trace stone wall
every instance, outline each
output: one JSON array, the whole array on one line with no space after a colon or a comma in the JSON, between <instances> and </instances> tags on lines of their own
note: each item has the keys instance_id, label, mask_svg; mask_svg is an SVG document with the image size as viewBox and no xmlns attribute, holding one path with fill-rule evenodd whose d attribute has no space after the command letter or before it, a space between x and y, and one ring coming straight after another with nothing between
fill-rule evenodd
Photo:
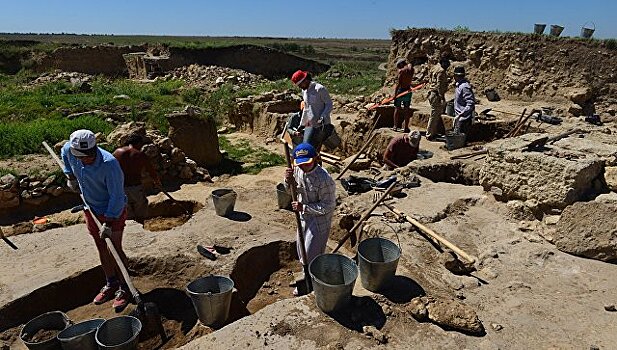
<instances>
[{"instance_id":1,"label":"stone wall","mask_svg":"<svg viewBox=\"0 0 617 350\"><path fill-rule=\"evenodd\" d=\"M486 191L501 192L500 197L507 200L529 200L534 202L534 206L542 210L554 208L562 209L574 202L590 198L606 190L603 179L605 161L596 155L571 150L555 145L549 145L545 148L538 151L529 151L524 148L530 142L546 136L546 134L529 134L519 137L496 141L486 145L488 154L480 172L480 183ZM575 138L568 138L569 142L574 142Z\"/></svg>"},{"instance_id":2,"label":"stone wall","mask_svg":"<svg viewBox=\"0 0 617 350\"><path fill-rule=\"evenodd\" d=\"M169 71L176 68L192 64L211 65L240 69L251 73L258 74L270 79L276 79L289 76L298 69L309 70L316 75L329 69L328 65L269 48L252 45L237 45L227 47L199 49L175 48L169 48L169 59L160 63L163 70ZM127 65L122 55L126 54L147 51L147 46L95 46L91 47L61 47L48 54L43 55L34 66L35 70L41 72L56 69L72 72L79 72L91 74L118 75L127 75Z\"/></svg>"}]
</instances>

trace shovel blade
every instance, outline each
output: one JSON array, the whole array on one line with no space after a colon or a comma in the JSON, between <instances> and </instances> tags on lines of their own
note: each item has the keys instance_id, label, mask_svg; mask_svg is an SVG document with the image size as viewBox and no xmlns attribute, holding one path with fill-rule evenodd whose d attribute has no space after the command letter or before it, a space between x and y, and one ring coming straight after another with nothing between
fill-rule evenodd
<instances>
[{"instance_id":1,"label":"shovel blade","mask_svg":"<svg viewBox=\"0 0 617 350\"><path fill-rule=\"evenodd\" d=\"M156 304L151 302L147 302L139 305L131 312L131 316L137 317L142 322L142 330L139 336L141 342L153 337L159 335L161 339L161 344L165 343L168 339L164 328L159 310Z\"/></svg>"}]
</instances>

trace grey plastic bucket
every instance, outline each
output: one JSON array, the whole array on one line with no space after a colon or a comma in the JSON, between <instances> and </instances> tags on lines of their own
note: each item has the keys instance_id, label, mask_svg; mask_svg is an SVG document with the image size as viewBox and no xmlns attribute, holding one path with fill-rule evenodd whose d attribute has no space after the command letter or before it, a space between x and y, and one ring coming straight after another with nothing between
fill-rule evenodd
<instances>
[{"instance_id":1,"label":"grey plastic bucket","mask_svg":"<svg viewBox=\"0 0 617 350\"><path fill-rule=\"evenodd\" d=\"M230 214L234 211L235 202L237 197L237 193L231 189L219 189L212 191L212 195L213 201L215 208L216 214L220 216L226 216Z\"/></svg>"},{"instance_id":2,"label":"grey plastic bucket","mask_svg":"<svg viewBox=\"0 0 617 350\"><path fill-rule=\"evenodd\" d=\"M231 303L234 284L233 280L224 276L212 275L200 278L187 285L186 290L191 299L199 319L201 323L207 326L214 327L222 326L228 318Z\"/></svg>"},{"instance_id":3,"label":"grey plastic bucket","mask_svg":"<svg viewBox=\"0 0 617 350\"><path fill-rule=\"evenodd\" d=\"M131 316L119 316L105 321L100 325L96 331L95 336L96 341L100 349L127 350L136 350L142 326L140 320Z\"/></svg>"},{"instance_id":4,"label":"grey plastic bucket","mask_svg":"<svg viewBox=\"0 0 617 350\"><path fill-rule=\"evenodd\" d=\"M534 33L539 35L543 34L546 27L546 24L535 24L534 27Z\"/></svg>"},{"instance_id":5,"label":"grey plastic bucket","mask_svg":"<svg viewBox=\"0 0 617 350\"><path fill-rule=\"evenodd\" d=\"M276 187L277 195L278 208L281 209L291 209L291 205L292 199L291 195L285 190L285 187L283 183L279 183Z\"/></svg>"},{"instance_id":6,"label":"grey plastic bucket","mask_svg":"<svg viewBox=\"0 0 617 350\"><path fill-rule=\"evenodd\" d=\"M553 36L559 37L565 27L558 25L551 25L550 30L550 35Z\"/></svg>"},{"instance_id":7,"label":"grey plastic bucket","mask_svg":"<svg viewBox=\"0 0 617 350\"><path fill-rule=\"evenodd\" d=\"M351 300L352 293L358 274L358 269L356 264L350 258L337 254L322 254L313 259L309 266L309 272L311 276L317 306L325 313L330 313L340 309L348 305Z\"/></svg>"},{"instance_id":8,"label":"grey plastic bucket","mask_svg":"<svg viewBox=\"0 0 617 350\"><path fill-rule=\"evenodd\" d=\"M463 133L457 133L450 131L451 132L447 132L445 137L446 141L446 147L448 150L452 150L460 148L465 146L466 135Z\"/></svg>"},{"instance_id":9,"label":"grey plastic bucket","mask_svg":"<svg viewBox=\"0 0 617 350\"><path fill-rule=\"evenodd\" d=\"M85 321L73 325L60 332L57 337L61 344L63 350L98 350L99 348L96 341L95 336L96 331L101 324L105 322L105 319L93 319Z\"/></svg>"},{"instance_id":10,"label":"grey plastic bucket","mask_svg":"<svg viewBox=\"0 0 617 350\"><path fill-rule=\"evenodd\" d=\"M377 237L367 239L361 242L358 247L358 255L360 275L362 286L369 291L376 292L387 287L395 275L398 263L401 253L400 249L396 244L389 240Z\"/></svg>"},{"instance_id":11,"label":"grey plastic bucket","mask_svg":"<svg viewBox=\"0 0 617 350\"><path fill-rule=\"evenodd\" d=\"M41 329L62 331L71 325L71 322L67 315L59 311L54 311L45 313L38 316L26 323L20 333L20 338L24 343L28 349L35 350L62 350L61 344L57 337L41 342L35 342L27 341L23 338L30 338L36 334Z\"/></svg>"}]
</instances>

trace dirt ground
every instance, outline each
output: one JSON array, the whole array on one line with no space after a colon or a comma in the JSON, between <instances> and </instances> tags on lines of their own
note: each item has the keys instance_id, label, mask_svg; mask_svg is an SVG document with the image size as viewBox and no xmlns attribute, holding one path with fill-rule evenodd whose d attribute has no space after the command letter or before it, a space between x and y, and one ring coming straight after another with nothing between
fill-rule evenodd
<instances>
[{"instance_id":1,"label":"dirt ground","mask_svg":"<svg viewBox=\"0 0 617 350\"><path fill-rule=\"evenodd\" d=\"M263 349L286 348L292 349L437 348L501 349L541 348L546 349L614 348L617 337L612 329L617 314L606 311L604 306L617 300L617 281L611 278L617 271L615 265L576 257L560 252L542 237L546 228L540 221L530 227L514 217L506 204L497 201L480 187L432 181L421 177L421 187L404 190L405 196L391 202L396 208L418 219L477 258L476 271L468 275L454 275L440 263L440 252L408 224L394 221L384 208L378 208L368 221L367 237L378 235L400 244L402 251L394 287L380 294L367 291L356 281L350 312L327 316L316 307L314 294L293 299L289 285L301 269L294 255L294 219L291 213L277 208L275 185L282 179L284 167L267 168L257 175L221 176L213 184L203 183L184 185L172 194L177 200L199 202L204 206L184 224L164 231L152 232L129 220L125 233L124 247L130 259L129 269L145 299L158 303L170 340L160 348L209 349L256 348ZM11 237L20 250L12 251L5 245L0 246L0 333L0 340L12 349L25 349L17 338L21 324L43 312L62 309L75 322L98 317L109 318L115 315L109 303L97 307L89 303L104 282L98 266L98 256L83 223L78 225ZM200 325L185 290L186 285L194 279L211 274L230 275L236 287L227 326L214 329ZM486 330L483 335L471 335L411 318L408 309L410 300L421 295L458 300L474 309ZM234 215L227 218L216 216L210 195L212 189L232 187L238 194ZM339 206L361 213L372 205L373 192L349 197L338 183ZM218 255L215 261L206 260L196 250L197 245L216 244L233 248L230 254ZM433 153L438 160L450 156L435 143L422 141L421 148ZM363 326L373 326L385 337L386 345L374 335L369 335ZM140 343L140 349L159 349L158 338ZM236 133L231 138L245 138L254 143L263 142L253 136ZM340 253L353 257L355 251L346 244ZM279 144L270 144L264 147L281 152ZM163 194L148 198L152 201L163 201ZM331 239L328 252L338 243ZM123 313L128 314L135 306L130 306Z\"/></svg>"}]
</instances>

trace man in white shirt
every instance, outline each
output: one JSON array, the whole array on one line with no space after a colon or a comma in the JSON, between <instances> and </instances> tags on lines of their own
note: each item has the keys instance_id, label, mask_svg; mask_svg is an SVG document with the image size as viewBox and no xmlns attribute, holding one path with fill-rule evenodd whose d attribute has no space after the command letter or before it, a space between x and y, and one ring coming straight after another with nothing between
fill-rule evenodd
<instances>
[{"instance_id":1,"label":"man in white shirt","mask_svg":"<svg viewBox=\"0 0 617 350\"><path fill-rule=\"evenodd\" d=\"M305 127L304 136L304 142L310 143L318 153L323 142L331 133L333 129L330 116L333 107L333 103L331 99L328 91L323 85L313 81L309 73L305 71L299 70L292 75L291 81L303 91L304 108L302 112L302 117L299 125Z\"/></svg>"}]
</instances>

